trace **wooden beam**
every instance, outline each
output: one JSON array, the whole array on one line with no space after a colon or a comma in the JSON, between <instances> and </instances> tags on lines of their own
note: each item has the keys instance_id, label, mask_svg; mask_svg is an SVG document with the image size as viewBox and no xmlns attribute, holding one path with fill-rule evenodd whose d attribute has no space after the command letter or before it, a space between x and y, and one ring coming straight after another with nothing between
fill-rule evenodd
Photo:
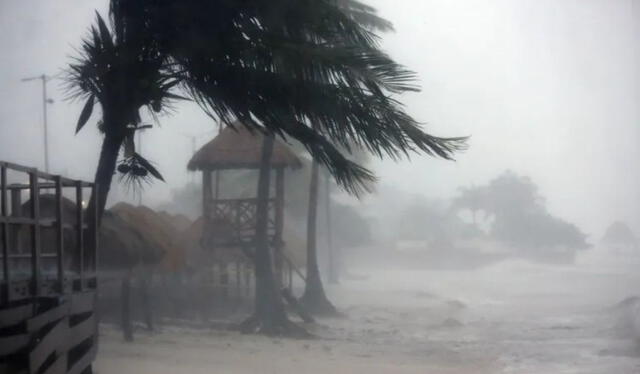
<instances>
[{"instance_id":1,"label":"wooden beam","mask_svg":"<svg viewBox=\"0 0 640 374\"><path fill-rule=\"evenodd\" d=\"M69 303L64 303L47 311L39 314L31 319L27 320L27 331L34 332L40 329L46 325L57 320L61 319L69 314L70 308Z\"/></svg>"},{"instance_id":2,"label":"wooden beam","mask_svg":"<svg viewBox=\"0 0 640 374\"><path fill-rule=\"evenodd\" d=\"M80 374L91 365L94 360L96 356L97 351L97 347L94 343L84 354L83 356L74 363L72 365L68 370L67 374Z\"/></svg>"},{"instance_id":3,"label":"wooden beam","mask_svg":"<svg viewBox=\"0 0 640 374\"><path fill-rule=\"evenodd\" d=\"M98 270L98 261L99 239L98 228L97 224L98 220L98 204L94 204L94 208L95 208L93 212L86 212L89 214L93 215L94 219L88 221L92 223L92 227L87 227L91 232L96 233L93 235L92 250L92 256L93 264L92 272L97 274ZM99 190L99 185L92 185L92 196L98 196ZM96 288L97 286L97 277L96 279Z\"/></svg>"},{"instance_id":4,"label":"wooden beam","mask_svg":"<svg viewBox=\"0 0 640 374\"><path fill-rule=\"evenodd\" d=\"M59 355L57 359L45 370L43 374L65 374L67 370L67 354L61 354L63 355Z\"/></svg>"},{"instance_id":5,"label":"wooden beam","mask_svg":"<svg viewBox=\"0 0 640 374\"><path fill-rule=\"evenodd\" d=\"M31 339L31 336L27 334L20 334L4 337L0 337L0 357L12 354L22 349L28 345Z\"/></svg>"},{"instance_id":6,"label":"wooden beam","mask_svg":"<svg viewBox=\"0 0 640 374\"><path fill-rule=\"evenodd\" d=\"M27 319L33 315L33 309L32 304L28 304L6 309L0 310L0 329L10 326L15 325Z\"/></svg>"},{"instance_id":7,"label":"wooden beam","mask_svg":"<svg viewBox=\"0 0 640 374\"><path fill-rule=\"evenodd\" d=\"M83 200L83 187L81 182L76 183L76 215L77 229L76 233L77 241L77 246L79 257L79 264L80 286L80 291L82 291L84 287L83 277L85 264L84 261L85 254L84 252L85 248L84 241L84 230L82 229L84 221L82 204Z\"/></svg>"},{"instance_id":8,"label":"wooden beam","mask_svg":"<svg viewBox=\"0 0 640 374\"><path fill-rule=\"evenodd\" d=\"M211 171L207 170L203 170L203 180L202 184L203 200L203 217L205 218L209 218L211 209L212 209L211 204L212 197L211 184ZM205 224L207 220L205 219Z\"/></svg>"},{"instance_id":9,"label":"wooden beam","mask_svg":"<svg viewBox=\"0 0 640 374\"><path fill-rule=\"evenodd\" d=\"M276 278L281 288L284 282L283 271L283 254L282 252L284 243L283 240L284 212L284 187L285 189L284 180L284 169L279 167L276 171L276 182L275 186L276 190L275 203L275 221L274 244L274 259Z\"/></svg>"},{"instance_id":10,"label":"wooden beam","mask_svg":"<svg viewBox=\"0 0 640 374\"><path fill-rule=\"evenodd\" d=\"M90 317L72 327L71 326L68 342L68 350L76 346L86 340L90 338L95 336L97 332L97 323L93 313Z\"/></svg>"},{"instance_id":11,"label":"wooden beam","mask_svg":"<svg viewBox=\"0 0 640 374\"><path fill-rule=\"evenodd\" d=\"M40 263L41 241L40 228L39 224L36 224L31 227L31 252L32 288L32 295L35 299L40 295L41 289L41 268ZM37 171L34 170L29 173L30 186L31 218L38 222L40 219L39 184Z\"/></svg>"},{"instance_id":12,"label":"wooden beam","mask_svg":"<svg viewBox=\"0 0 640 374\"><path fill-rule=\"evenodd\" d=\"M55 325L37 344L29 354L29 365L32 372L38 372L41 366L52 353L56 352L59 354L66 352L67 343L69 336L68 318L64 318Z\"/></svg>"},{"instance_id":13,"label":"wooden beam","mask_svg":"<svg viewBox=\"0 0 640 374\"><path fill-rule=\"evenodd\" d=\"M95 292L84 292L80 293L76 293L71 296L71 315L79 314L94 310L95 302L96 297Z\"/></svg>"},{"instance_id":14,"label":"wooden beam","mask_svg":"<svg viewBox=\"0 0 640 374\"><path fill-rule=\"evenodd\" d=\"M55 245L57 260L57 276L59 291L60 293L64 293L64 246L63 225L64 215L63 217L62 198L62 181L60 177L56 177L55 183L56 185L55 194L56 234L56 240Z\"/></svg>"},{"instance_id":15,"label":"wooden beam","mask_svg":"<svg viewBox=\"0 0 640 374\"><path fill-rule=\"evenodd\" d=\"M3 258L2 263L3 278L4 284L8 287L10 280L9 253L9 225L5 220L0 228L2 236L0 244L2 248L2 254ZM0 217L7 217L9 214L8 210L7 191L7 169L5 165L1 165L0 168ZM5 295L5 300L0 300L0 303L9 303L9 294L8 289Z\"/></svg>"}]
</instances>

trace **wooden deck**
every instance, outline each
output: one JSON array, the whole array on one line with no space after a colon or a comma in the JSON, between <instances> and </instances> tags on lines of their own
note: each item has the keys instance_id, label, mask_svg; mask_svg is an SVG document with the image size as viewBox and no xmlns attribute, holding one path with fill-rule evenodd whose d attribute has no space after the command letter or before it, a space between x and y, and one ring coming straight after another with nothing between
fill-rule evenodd
<instances>
[{"instance_id":1,"label":"wooden deck","mask_svg":"<svg viewBox=\"0 0 640 374\"><path fill-rule=\"evenodd\" d=\"M50 374L59 373L72 374L89 372L97 350L96 281L96 258L97 242L87 240L85 233L91 228L87 226L86 214L97 214L83 210L83 197L95 189L94 185L40 172L34 169L0 161L0 258L2 262L0 285L0 373ZM40 196L44 191L55 198L53 213L41 210ZM75 199L75 210L72 217L64 217L63 198ZM17 236L27 234L28 240L19 241ZM42 234L46 230L54 235L45 237L45 243ZM23 198L30 204L22 204Z\"/></svg>"}]
</instances>

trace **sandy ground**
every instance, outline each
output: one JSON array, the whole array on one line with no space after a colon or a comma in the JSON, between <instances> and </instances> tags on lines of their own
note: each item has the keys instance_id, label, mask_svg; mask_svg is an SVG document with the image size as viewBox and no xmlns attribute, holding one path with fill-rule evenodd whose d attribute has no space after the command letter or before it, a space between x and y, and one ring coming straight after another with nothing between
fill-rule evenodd
<instances>
[{"instance_id":1,"label":"sandy ground","mask_svg":"<svg viewBox=\"0 0 640 374\"><path fill-rule=\"evenodd\" d=\"M221 330L166 327L153 334L140 332L137 342L124 344L118 330L109 326L101 326L100 352L96 364L98 374L229 373L513 373L521 374L600 373L630 374L640 373L640 352L636 339L640 337L640 302L631 300L620 306L619 301L640 293L640 261L612 260L590 253L571 266L547 266L518 262L506 262L475 271L415 271L350 269L368 279L358 281L343 281L339 286L329 287L328 292L347 318L324 320L309 328L320 338L312 340L293 340L241 335Z\"/></svg>"}]
</instances>

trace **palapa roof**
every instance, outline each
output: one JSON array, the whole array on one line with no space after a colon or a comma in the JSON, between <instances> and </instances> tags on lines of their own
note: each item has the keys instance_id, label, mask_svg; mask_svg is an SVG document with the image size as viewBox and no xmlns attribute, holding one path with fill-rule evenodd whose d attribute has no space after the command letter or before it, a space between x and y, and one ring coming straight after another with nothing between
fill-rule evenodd
<instances>
[{"instance_id":1,"label":"palapa roof","mask_svg":"<svg viewBox=\"0 0 640 374\"><path fill-rule=\"evenodd\" d=\"M99 267L103 269L109 269L128 268L143 264L153 264L157 263L163 254L147 242L140 234L137 230L117 214L109 210L105 210L102 219L99 238Z\"/></svg>"},{"instance_id":2,"label":"palapa roof","mask_svg":"<svg viewBox=\"0 0 640 374\"><path fill-rule=\"evenodd\" d=\"M110 210L125 222L141 236L147 246L151 256L144 262L149 264L156 263L166 260L175 261L182 261L182 249L175 240L178 235L178 231L171 226L155 211L145 206L135 206L121 202L112 207ZM180 263L173 263L171 264L164 264L168 267L179 267Z\"/></svg>"},{"instance_id":3,"label":"palapa roof","mask_svg":"<svg viewBox=\"0 0 640 374\"><path fill-rule=\"evenodd\" d=\"M159 262L164 255L163 249L158 247L142 235L139 228L126 221L122 217L111 210L105 210L99 234L98 258L99 256L98 266L102 269L129 268L141 264L153 264ZM40 218L55 218L56 196L52 194L43 194L39 196L40 202ZM63 222L72 224L76 222L76 203L68 198L62 197ZM75 248L75 235L69 229L65 229L65 247L70 249ZM42 233L43 241L54 240L51 229L44 229ZM31 199L22 205L23 212L28 212L31 206Z\"/></svg>"},{"instance_id":4,"label":"palapa roof","mask_svg":"<svg viewBox=\"0 0 640 374\"><path fill-rule=\"evenodd\" d=\"M236 121L233 127L226 127L212 140L197 151L188 163L188 170L245 169L258 169L260 165L263 136L259 131L250 132L244 125ZM287 167L297 168L301 166L300 160L285 144L276 138L271 162L272 168Z\"/></svg>"}]
</instances>

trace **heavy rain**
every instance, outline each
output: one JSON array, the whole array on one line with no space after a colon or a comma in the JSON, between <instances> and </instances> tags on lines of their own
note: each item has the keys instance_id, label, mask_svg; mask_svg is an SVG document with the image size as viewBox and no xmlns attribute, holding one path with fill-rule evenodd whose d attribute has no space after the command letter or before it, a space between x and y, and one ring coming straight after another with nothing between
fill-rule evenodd
<instances>
[{"instance_id":1,"label":"heavy rain","mask_svg":"<svg viewBox=\"0 0 640 374\"><path fill-rule=\"evenodd\" d=\"M0 373L84 373L405 373L640 374L640 167L640 1L636 0L172 0L0 0L0 327Z\"/></svg>"}]
</instances>

